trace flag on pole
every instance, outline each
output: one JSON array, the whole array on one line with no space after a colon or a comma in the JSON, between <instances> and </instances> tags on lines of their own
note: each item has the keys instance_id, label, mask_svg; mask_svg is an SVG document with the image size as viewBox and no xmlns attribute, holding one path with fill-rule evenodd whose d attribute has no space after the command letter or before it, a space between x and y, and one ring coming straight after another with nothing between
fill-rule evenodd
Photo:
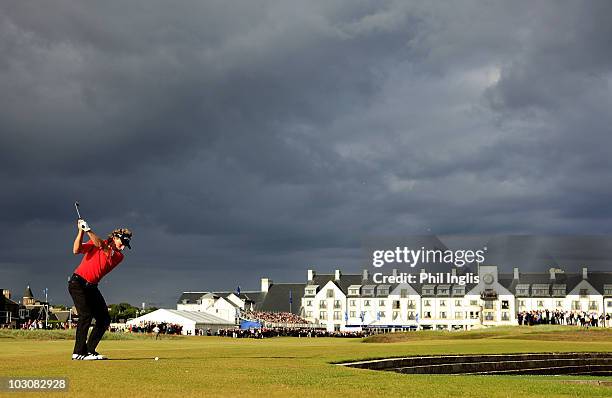
<instances>
[{"instance_id":1,"label":"flag on pole","mask_svg":"<svg viewBox=\"0 0 612 398\"><path fill-rule=\"evenodd\" d=\"M291 305L293 301L292 298L292 290L290 290L289 293L289 302Z\"/></svg>"},{"instance_id":2,"label":"flag on pole","mask_svg":"<svg viewBox=\"0 0 612 398\"><path fill-rule=\"evenodd\" d=\"M349 312L345 311L345 322L349 321L348 320L348 313Z\"/></svg>"},{"instance_id":3,"label":"flag on pole","mask_svg":"<svg viewBox=\"0 0 612 398\"><path fill-rule=\"evenodd\" d=\"M238 284L236 291L237 291L237 295L240 295L241 290L239 285Z\"/></svg>"}]
</instances>

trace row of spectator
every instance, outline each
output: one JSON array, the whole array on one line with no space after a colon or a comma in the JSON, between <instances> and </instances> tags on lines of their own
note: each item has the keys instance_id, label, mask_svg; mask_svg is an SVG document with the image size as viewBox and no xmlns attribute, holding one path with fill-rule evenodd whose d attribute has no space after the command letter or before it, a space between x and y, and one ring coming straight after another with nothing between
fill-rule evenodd
<instances>
[{"instance_id":1,"label":"row of spectator","mask_svg":"<svg viewBox=\"0 0 612 398\"><path fill-rule=\"evenodd\" d=\"M299 328L264 328L260 329L220 329L217 333L218 336L238 338L259 338L278 337L282 336L289 337L309 338L324 337L335 337L356 338L367 337L369 333L361 331L335 331L331 332L321 329Z\"/></svg>"},{"instance_id":2,"label":"row of spectator","mask_svg":"<svg viewBox=\"0 0 612 398\"><path fill-rule=\"evenodd\" d=\"M558 325L571 325L585 327L611 326L611 314L603 314L599 315L595 313L590 313L583 311L563 311L557 310L553 311L547 310L534 310L532 311L525 311L517 313L517 320L519 325L530 325L528 326L545 324Z\"/></svg>"},{"instance_id":3,"label":"row of spectator","mask_svg":"<svg viewBox=\"0 0 612 398\"><path fill-rule=\"evenodd\" d=\"M274 323L297 324L305 324L309 322L295 314L287 312L274 312L252 311L245 311L241 314L243 318L249 320L258 321L264 323Z\"/></svg>"}]
</instances>

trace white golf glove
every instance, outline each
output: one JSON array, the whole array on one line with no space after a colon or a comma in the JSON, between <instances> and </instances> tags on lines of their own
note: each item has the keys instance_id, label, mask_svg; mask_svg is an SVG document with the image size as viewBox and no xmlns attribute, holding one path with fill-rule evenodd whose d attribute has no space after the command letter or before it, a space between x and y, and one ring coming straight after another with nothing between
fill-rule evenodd
<instances>
[{"instance_id":1,"label":"white golf glove","mask_svg":"<svg viewBox=\"0 0 612 398\"><path fill-rule=\"evenodd\" d=\"M78 222L78 226L82 231L87 232L91 231L91 229L86 221L82 219L79 219Z\"/></svg>"}]
</instances>

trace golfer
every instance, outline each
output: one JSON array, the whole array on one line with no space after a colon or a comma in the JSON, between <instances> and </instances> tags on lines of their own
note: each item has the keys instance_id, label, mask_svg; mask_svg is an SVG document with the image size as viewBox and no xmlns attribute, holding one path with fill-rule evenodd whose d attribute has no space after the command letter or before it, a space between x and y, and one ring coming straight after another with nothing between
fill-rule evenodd
<instances>
[{"instance_id":1,"label":"golfer","mask_svg":"<svg viewBox=\"0 0 612 398\"><path fill-rule=\"evenodd\" d=\"M124 257L122 251L126 246L131 249L130 242L132 235L131 231L125 228L113 230L105 241L100 239L91 229L85 220L79 219L77 223L78 232L73 245L73 254L84 254L79 266L75 270L69 280L68 289L78 313L78 322L72 360L99 360L108 358L96 352L97 346L110 324L110 318L106 302L98 288L99 281L122 261ZM88 338L89 329L93 318L96 322ZM88 242L82 243L85 232L89 238Z\"/></svg>"}]
</instances>

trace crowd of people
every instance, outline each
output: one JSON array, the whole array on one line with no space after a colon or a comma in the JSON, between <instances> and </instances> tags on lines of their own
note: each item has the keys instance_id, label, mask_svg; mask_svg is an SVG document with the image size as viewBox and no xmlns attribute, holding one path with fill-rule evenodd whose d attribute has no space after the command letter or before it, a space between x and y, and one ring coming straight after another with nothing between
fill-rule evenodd
<instances>
[{"instance_id":1,"label":"crowd of people","mask_svg":"<svg viewBox=\"0 0 612 398\"><path fill-rule=\"evenodd\" d=\"M74 328L76 324L71 324L68 322L47 322L47 326L43 320L29 320L24 323L20 325L20 329L25 330L33 330L42 329L51 330L56 329L54 330L70 329L72 325L73 328Z\"/></svg>"},{"instance_id":2,"label":"crowd of people","mask_svg":"<svg viewBox=\"0 0 612 398\"><path fill-rule=\"evenodd\" d=\"M262 322L263 323L295 324L304 324L309 323L305 319L295 314L287 312L274 312L252 311L244 311L241 315L244 319Z\"/></svg>"},{"instance_id":3,"label":"crowd of people","mask_svg":"<svg viewBox=\"0 0 612 398\"><path fill-rule=\"evenodd\" d=\"M126 325L124 331L129 333L164 334L182 334L182 325L175 324L162 322L163 323L147 322L143 321L136 325ZM120 331L116 329L118 328L111 327L111 332Z\"/></svg>"},{"instance_id":4,"label":"crowd of people","mask_svg":"<svg viewBox=\"0 0 612 398\"><path fill-rule=\"evenodd\" d=\"M527 325L529 326L547 324L554 325L569 325L585 327L603 327L610 324L611 318L610 314L602 315L604 314L598 315L595 313L590 313L583 311L562 311L558 310L552 311L548 310L543 310L525 311L517 313L517 320L519 325Z\"/></svg>"},{"instance_id":5,"label":"crowd of people","mask_svg":"<svg viewBox=\"0 0 612 398\"><path fill-rule=\"evenodd\" d=\"M220 329L217 333L218 336L237 338L264 338L285 336L286 337L311 338L324 337L333 337L356 338L367 337L369 333L361 331L336 331L330 332L323 329L301 328L263 328L259 329L255 328L249 329Z\"/></svg>"}]
</instances>

